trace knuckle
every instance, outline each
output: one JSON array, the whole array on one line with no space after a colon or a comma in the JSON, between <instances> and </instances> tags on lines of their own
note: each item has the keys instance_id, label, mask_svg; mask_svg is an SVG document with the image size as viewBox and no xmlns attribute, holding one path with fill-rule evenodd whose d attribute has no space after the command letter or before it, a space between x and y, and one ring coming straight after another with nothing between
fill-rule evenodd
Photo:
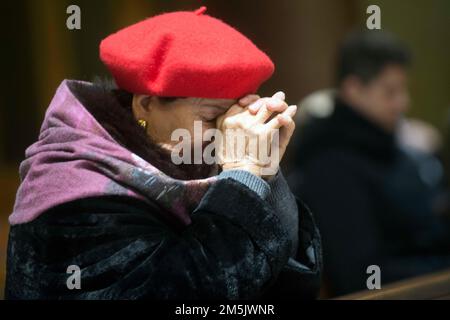
<instances>
[{"instance_id":1,"label":"knuckle","mask_svg":"<svg viewBox=\"0 0 450 320\"><path fill-rule=\"evenodd\" d=\"M224 127L229 128L233 127L235 124L235 119L231 118L233 117L229 117L225 119L224 118L223 125Z\"/></svg>"},{"instance_id":2,"label":"knuckle","mask_svg":"<svg viewBox=\"0 0 450 320\"><path fill-rule=\"evenodd\" d=\"M240 116L235 118L234 124L236 128L243 128L245 125L245 119L244 119Z\"/></svg>"}]
</instances>

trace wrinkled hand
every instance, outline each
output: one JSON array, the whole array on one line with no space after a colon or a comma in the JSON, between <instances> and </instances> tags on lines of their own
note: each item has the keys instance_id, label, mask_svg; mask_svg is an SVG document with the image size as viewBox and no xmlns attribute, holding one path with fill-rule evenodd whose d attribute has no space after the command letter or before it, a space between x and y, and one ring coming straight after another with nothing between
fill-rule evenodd
<instances>
[{"instance_id":1,"label":"wrinkled hand","mask_svg":"<svg viewBox=\"0 0 450 320\"><path fill-rule=\"evenodd\" d=\"M222 139L217 144L219 163L223 170L239 169L248 171L260 177L268 178L276 173L281 160L295 128L294 116L297 110L295 105L288 106L285 101L285 96L283 92L278 92L271 97L261 98L256 95L249 95L241 99L224 114L217 119L217 127L222 133ZM278 139L274 139L276 135L278 131Z\"/></svg>"}]
</instances>

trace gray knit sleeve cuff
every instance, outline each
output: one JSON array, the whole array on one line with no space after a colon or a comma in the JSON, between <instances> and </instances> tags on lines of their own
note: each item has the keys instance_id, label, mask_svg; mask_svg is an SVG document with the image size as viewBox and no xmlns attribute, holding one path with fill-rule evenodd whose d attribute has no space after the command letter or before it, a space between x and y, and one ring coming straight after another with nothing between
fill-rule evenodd
<instances>
[{"instance_id":1,"label":"gray knit sleeve cuff","mask_svg":"<svg viewBox=\"0 0 450 320\"><path fill-rule=\"evenodd\" d=\"M270 189L269 184L259 177L247 171L243 170L235 169L237 170L230 170L224 171L219 174L219 179L225 179L230 178L234 180L243 184L256 193L263 199L266 199L270 193Z\"/></svg>"},{"instance_id":2,"label":"gray knit sleeve cuff","mask_svg":"<svg viewBox=\"0 0 450 320\"><path fill-rule=\"evenodd\" d=\"M267 182L270 188L271 192L268 198L269 202L273 204L274 204L279 201L285 201L287 196L289 196L291 193L290 189L280 169L276 174L276 175L270 178Z\"/></svg>"}]
</instances>

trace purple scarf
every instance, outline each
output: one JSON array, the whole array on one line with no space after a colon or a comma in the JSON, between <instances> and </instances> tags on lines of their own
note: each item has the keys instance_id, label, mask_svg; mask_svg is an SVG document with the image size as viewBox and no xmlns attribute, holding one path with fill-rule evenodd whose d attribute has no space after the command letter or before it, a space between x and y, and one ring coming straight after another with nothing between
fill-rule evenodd
<instances>
[{"instance_id":1,"label":"purple scarf","mask_svg":"<svg viewBox=\"0 0 450 320\"><path fill-rule=\"evenodd\" d=\"M151 203L156 203L170 218L187 226L190 222L190 214L197 205L215 178L185 181L171 178L144 160L117 143L86 109L70 90L65 79L59 87L47 111L40 131L39 140L26 149L25 158L19 169L21 184L17 192L14 210L8 219L12 225L30 222L51 207L81 198L114 195L130 196Z\"/></svg>"}]
</instances>

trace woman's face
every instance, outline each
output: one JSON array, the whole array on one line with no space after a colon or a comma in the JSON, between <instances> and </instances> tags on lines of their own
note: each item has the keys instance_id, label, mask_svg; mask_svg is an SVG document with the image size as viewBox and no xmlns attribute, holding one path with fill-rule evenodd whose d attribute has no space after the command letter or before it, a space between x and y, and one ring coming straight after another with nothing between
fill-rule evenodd
<instances>
[{"instance_id":1,"label":"woman's face","mask_svg":"<svg viewBox=\"0 0 450 320\"><path fill-rule=\"evenodd\" d=\"M195 98L180 98L173 101L167 102L157 97L151 97L143 95L134 95L133 102L133 111L134 115L137 120L141 119L147 121L147 134L158 144L168 149L179 143L178 140L172 141L171 137L173 132L177 129L185 129L189 132L192 139L191 144L193 147L195 142L205 145L210 141L203 142L202 135L194 134L194 125L197 120L197 128L201 125L202 134L209 129L216 128L216 121L217 117L223 114L237 101L232 99L217 99Z\"/></svg>"}]
</instances>

